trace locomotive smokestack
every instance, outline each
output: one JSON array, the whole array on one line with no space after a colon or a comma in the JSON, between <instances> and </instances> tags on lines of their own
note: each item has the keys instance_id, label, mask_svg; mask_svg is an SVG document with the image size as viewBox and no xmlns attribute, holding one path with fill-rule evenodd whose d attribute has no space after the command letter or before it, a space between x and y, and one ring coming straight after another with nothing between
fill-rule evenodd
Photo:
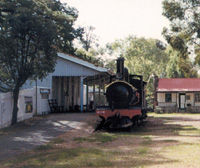
<instances>
[{"instance_id":1,"label":"locomotive smokestack","mask_svg":"<svg viewBox=\"0 0 200 168\"><path fill-rule=\"evenodd\" d=\"M117 72L116 77L119 79L123 79L124 75L124 60L126 60L122 57L119 57L117 60Z\"/></svg>"}]
</instances>

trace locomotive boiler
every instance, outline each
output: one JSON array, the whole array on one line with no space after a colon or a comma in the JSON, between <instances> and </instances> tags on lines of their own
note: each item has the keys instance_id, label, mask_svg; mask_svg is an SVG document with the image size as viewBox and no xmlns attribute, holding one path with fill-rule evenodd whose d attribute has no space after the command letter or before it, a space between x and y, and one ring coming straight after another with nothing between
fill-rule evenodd
<instances>
[{"instance_id":1,"label":"locomotive boiler","mask_svg":"<svg viewBox=\"0 0 200 168\"><path fill-rule=\"evenodd\" d=\"M97 126L96 130L98 130L102 128L131 128L131 127L147 117L146 107L145 92L145 88L146 82L143 81L143 77L140 75L130 75L127 68L124 68L124 59L125 58L121 57L117 59L117 70L116 75L110 77L110 82L106 87L106 93L105 93L107 100L107 106L105 106L97 107L96 111L96 115L100 117L102 119L101 123Z\"/></svg>"}]
</instances>

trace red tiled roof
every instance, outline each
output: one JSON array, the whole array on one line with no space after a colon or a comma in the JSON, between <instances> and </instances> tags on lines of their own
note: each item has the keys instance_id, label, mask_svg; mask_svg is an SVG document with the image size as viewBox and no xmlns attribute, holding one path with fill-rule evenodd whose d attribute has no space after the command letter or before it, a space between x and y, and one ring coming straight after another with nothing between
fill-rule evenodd
<instances>
[{"instance_id":1,"label":"red tiled roof","mask_svg":"<svg viewBox=\"0 0 200 168\"><path fill-rule=\"evenodd\" d=\"M158 83L157 92L185 92L200 91L200 78L161 78Z\"/></svg>"}]
</instances>

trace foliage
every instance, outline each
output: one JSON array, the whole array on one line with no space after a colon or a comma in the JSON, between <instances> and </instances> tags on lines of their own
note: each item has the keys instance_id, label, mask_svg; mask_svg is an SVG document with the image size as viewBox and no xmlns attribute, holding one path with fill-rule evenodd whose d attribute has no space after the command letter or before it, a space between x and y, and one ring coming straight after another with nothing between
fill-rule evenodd
<instances>
[{"instance_id":1,"label":"foliage","mask_svg":"<svg viewBox=\"0 0 200 168\"><path fill-rule=\"evenodd\" d=\"M155 73L160 76L161 75L165 75L165 68L169 58L167 56L164 51L157 47L156 44L157 40L152 39L138 38L133 36L129 36L123 40L118 40L108 45L107 46L111 55L119 56L123 56L128 61L124 61L130 73L135 74L142 75L144 76L144 80L148 81L149 78Z\"/></svg>"},{"instance_id":2,"label":"foliage","mask_svg":"<svg viewBox=\"0 0 200 168\"><path fill-rule=\"evenodd\" d=\"M178 55L179 53L176 51L171 48L173 47L168 47L166 51L167 54L169 55L170 59L167 65L166 70L166 74L168 78L175 78L184 77L184 75L181 71L178 65L178 58L179 60Z\"/></svg>"},{"instance_id":3,"label":"foliage","mask_svg":"<svg viewBox=\"0 0 200 168\"><path fill-rule=\"evenodd\" d=\"M83 44L83 48L87 51L89 51L90 48L92 48L92 44L95 44L96 46L100 45L98 44L98 40L97 36L92 32L96 29L92 26L87 26L89 27L84 27L83 29L84 33L81 39L81 43Z\"/></svg>"},{"instance_id":4,"label":"foliage","mask_svg":"<svg viewBox=\"0 0 200 168\"><path fill-rule=\"evenodd\" d=\"M126 59L125 64L125 65L128 69L130 74L133 74L142 75L144 80L148 82L147 89L147 98L150 106L153 96L154 87L153 82L154 84L153 76L156 75L164 77L166 76L166 70L167 64L169 60L169 55L165 53L164 49L165 47L160 41L158 44L158 40L152 39L138 38L134 36L130 36L122 40L116 40L116 41L112 43L107 45L107 51L110 56L114 56L117 57L122 56ZM113 61L108 64L112 69L113 65Z\"/></svg>"},{"instance_id":5,"label":"foliage","mask_svg":"<svg viewBox=\"0 0 200 168\"><path fill-rule=\"evenodd\" d=\"M193 0L179 0L181 1L173 0L164 0L163 3L163 11L164 9L163 15L167 17L171 23L171 29L164 28L163 33L165 37L168 42L173 48L174 49L179 52L178 59L178 64L179 68L183 73L184 77L196 77L197 73L194 67L189 58L191 48L194 44L197 47L199 47L200 31L200 13L199 11L200 5L199 1ZM199 55L197 55L195 62L195 64L200 64L199 59Z\"/></svg>"},{"instance_id":6,"label":"foliage","mask_svg":"<svg viewBox=\"0 0 200 168\"><path fill-rule=\"evenodd\" d=\"M19 90L24 83L29 79L29 80L38 78L41 79L46 76L49 72L53 72L57 55L56 47L58 47L62 50L67 51L70 53L74 51L72 44L73 39L80 33L80 29L74 29L73 24L77 17L77 12L75 9L67 7L58 1L50 0L1 0L0 3L0 92L13 91L14 102L12 124L17 123L17 114L18 108L17 106Z\"/></svg>"},{"instance_id":7,"label":"foliage","mask_svg":"<svg viewBox=\"0 0 200 168\"><path fill-rule=\"evenodd\" d=\"M84 60L94 64L98 66L104 66L104 61L103 56L105 52L105 49L100 47L99 46L98 41L98 37L92 32L96 29L92 26L87 26L89 27L84 27L83 30L81 38L79 40L79 44L75 52L75 55L80 58Z\"/></svg>"}]
</instances>

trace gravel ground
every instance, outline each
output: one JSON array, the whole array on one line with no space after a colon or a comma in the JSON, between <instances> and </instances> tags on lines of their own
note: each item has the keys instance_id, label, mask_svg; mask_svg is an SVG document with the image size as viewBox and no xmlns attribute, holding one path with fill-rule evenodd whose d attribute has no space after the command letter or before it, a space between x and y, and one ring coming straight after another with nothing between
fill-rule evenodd
<instances>
[{"instance_id":1,"label":"gravel ground","mask_svg":"<svg viewBox=\"0 0 200 168\"><path fill-rule=\"evenodd\" d=\"M2 161L15 156L24 152L26 152L38 146L46 143L60 135L70 130L74 129L78 129L88 117L94 115L94 113L66 113L64 114L54 114L43 116L36 116L32 118L18 124L16 126L3 129L0 130L0 161Z\"/></svg>"}]
</instances>

